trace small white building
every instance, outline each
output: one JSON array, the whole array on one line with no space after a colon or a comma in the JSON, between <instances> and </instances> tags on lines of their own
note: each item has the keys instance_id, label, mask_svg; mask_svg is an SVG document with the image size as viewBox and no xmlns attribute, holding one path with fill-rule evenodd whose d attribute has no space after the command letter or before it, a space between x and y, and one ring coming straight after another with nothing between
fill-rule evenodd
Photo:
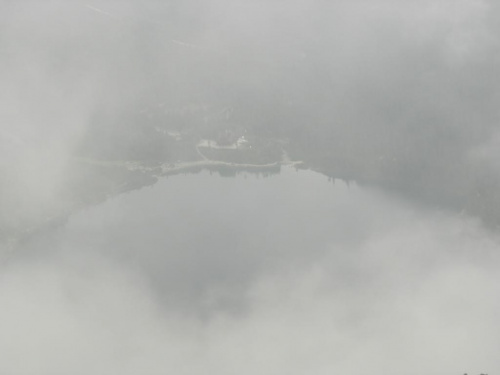
<instances>
[{"instance_id":1,"label":"small white building","mask_svg":"<svg viewBox=\"0 0 500 375\"><path fill-rule=\"evenodd\" d=\"M241 136L236 142L237 149L238 148L247 148L249 146L249 142L248 141L245 137L246 136Z\"/></svg>"}]
</instances>

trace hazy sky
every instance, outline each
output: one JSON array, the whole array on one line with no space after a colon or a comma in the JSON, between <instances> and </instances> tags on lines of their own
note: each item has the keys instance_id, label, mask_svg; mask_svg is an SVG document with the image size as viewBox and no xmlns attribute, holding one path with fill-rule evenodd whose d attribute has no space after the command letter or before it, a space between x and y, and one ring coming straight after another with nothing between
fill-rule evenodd
<instances>
[{"instance_id":1,"label":"hazy sky","mask_svg":"<svg viewBox=\"0 0 500 375\"><path fill-rule=\"evenodd\" d=\"M117 197L73 216L60 230L42 234L4 262L0 270L0 374L165 374L235 374L450 374L499 373L498 291L498 237L484 229L479 219L424 207L376 190L328 183L323 175L286 171L281 177L223 179L204 175L171 177L152 187ZM477 193L478 178L486 192L499 187L499 5L488 0L370 1L273 0L73 1L2 1L0 7L0 199L2 224L42 217L59 205L68 162L100 115L119 130L124 117L161 104L175 108L193 103L232 107L261 125L312 134L312 149L328 150L330 142L348 158L365 155L367 160L390 160L387 167L370 169L370 176L410 176L429 191Z\"/></svg>"},{"instance_id":2,"label":"hazy sky","mask_svg":"<svg viewBox=\"0 0 500 375\"><path fill-rule=\"evenodd\" d=\"M378 162L361 172L370 178L405 181L410 174L424 191L440 191L440 200L456 186L467 194L475 194L481 173L496 186L498 171L496 144L498 116L498 5L492 1L463 0L411 1L228 1L223 0L195 1L71 1L4 1L0 6L0 75L1 163L5 204L22 217L57 201L58 191L63 185L67 158L79 145L96 118L105 118L104 126L120 126L128 116L161 104L175 109L192 103L234 108L240 122L258 128L285 129L285 136L294 129L303 129L299 134L310 136L322 153L327 154L330 146L352 164L369 160ZM467 166L468 175L462 176L456 165ZM22 201L16 198L17 191L23 193Z\"/></svg>"}]
</instances>

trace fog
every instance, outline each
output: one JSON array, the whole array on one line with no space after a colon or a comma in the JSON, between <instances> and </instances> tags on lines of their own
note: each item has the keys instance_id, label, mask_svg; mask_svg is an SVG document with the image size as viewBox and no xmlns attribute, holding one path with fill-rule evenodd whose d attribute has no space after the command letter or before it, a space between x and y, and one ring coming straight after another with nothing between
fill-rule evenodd
<instances>
[{"instance_id":1,"label":"fog","mask_svg":"<svg viewBox=\"0 0 500 375\"><path fill-rule=\"evenodd\" d=\"M499 155L499 7L494 1L369 1L275 0L67 1L5 1L0 4L0 348L0 373L31 374L80 373L124 374L177 372L186 374L229 373L471 374L498 372L498 295Z\"/></svg>"},{"instance_id":2,"label":"fog","mask_svg":"<svg viewBox=\"0 0 500 375\"><path fill-rule=\"evenodd\" d=\"M256 134L290 139L290 151L332 176L360 180L398 190L436 204L446 204L496 222L499 216L489 208L497 202L498 171L493 139L497 138L498 66L498 6L492 1L425 1L400 3L395 1L337 1L250 2L240 1L164 1L84 2L5 2L1 4L2 147L5 188L9 204L17 200L17 191L24 191L19 216L30 216L59 203L56 191L65 185L65 164L69 155L84 153L107 159L142 159L151 147L136 130L137 123L172 122L177 126L197 126L201 120L209 130L226 121L252 130ZM173 159L182 158L172 147L167 154ZM185 114L181 120L164 115L178 112ZM186 115L190 108L210 108ZM223 110L231 110L231 119L221 115Z\"/></svg>"},{"instance_id":3,"label":"fog","mask_svg":"<svg viewBox=\"0 0 500 375\"><path fill-rule=\"evenodd\" d=\"M145 196L142 190L111 199L103 205L76 214L64 227L24 245L3 269L0 296L2 301L1 326L2 373L161 373L174 371L188 374L217 373L332 373L448 374L498 369L499 342L497 331L498 301L498 239L484 232L477 220L424 209L391 198L380 191L349 187L338 180L334 186L317 173L289 171L268 180L242 176L229 180L207 174L175 177L153 186ZM240 198L252 194L253 202ZM315 195L304 193L315 189Z\"/></svg>"}]
</instances>

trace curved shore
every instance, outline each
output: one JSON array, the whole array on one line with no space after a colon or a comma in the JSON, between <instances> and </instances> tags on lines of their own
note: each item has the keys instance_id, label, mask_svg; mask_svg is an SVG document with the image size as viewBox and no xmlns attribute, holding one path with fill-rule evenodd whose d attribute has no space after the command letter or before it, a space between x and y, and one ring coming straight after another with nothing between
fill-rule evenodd
<instances>
[{"instance_id":1,"label":"curved shore","mask_svg":"<svg viewBox=\"0 0 500 375\"><path fill-rule=\"evenodd\" d=\"M272 163L262 164L238 163L234 163L216 160L211 160L205 157L203 160L188 162L167 162L157 166L148 166L138 161L106 161L84 158L75 158L74 160L78 162L103 167L123 167L130 171L139 171L151 173L156 177L160 177L164 175L174 174L198 168L208 168L222 166L237 169L251 170L252 169L258 170L269 169L274 169L281 166L288 166L297 167L305 164L303 161L277 161Z\"/></svg>"}]
</instances>

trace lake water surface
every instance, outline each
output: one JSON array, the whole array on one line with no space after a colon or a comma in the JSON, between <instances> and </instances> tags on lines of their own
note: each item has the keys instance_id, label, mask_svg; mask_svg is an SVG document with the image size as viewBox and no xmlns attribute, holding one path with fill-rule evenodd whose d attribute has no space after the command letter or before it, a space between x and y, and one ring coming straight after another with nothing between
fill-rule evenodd
<instances>
[{"instance_id":1,"label":"lake water surface","mask_svg":"<svg viewBox=\"0 0 500 375\"><path fill-rule=\"evenodd\" d=\"M149 187L114 197L103 203L74 214L63 227L42 235L25 244L6 266L0 291L1 322L15 315L34 342L23 349L45 371L66 369L60 361L61 350L70 360L78 357L78 353L86 353L87 364L80 373L132 373L304 374L313 365L322 374L456 374L500 371L500 327L497 322L500 311L499 241L475 219L420 206L377 190L327 178L314 172L283 168L280 174L266 178L241 174L231 179L205 173L168 177ZM0 337L0 349L3 353L26 343ZM43 351L35 353L36 344L48 333L53 343Z\"/></svg>"}]
</instances>

